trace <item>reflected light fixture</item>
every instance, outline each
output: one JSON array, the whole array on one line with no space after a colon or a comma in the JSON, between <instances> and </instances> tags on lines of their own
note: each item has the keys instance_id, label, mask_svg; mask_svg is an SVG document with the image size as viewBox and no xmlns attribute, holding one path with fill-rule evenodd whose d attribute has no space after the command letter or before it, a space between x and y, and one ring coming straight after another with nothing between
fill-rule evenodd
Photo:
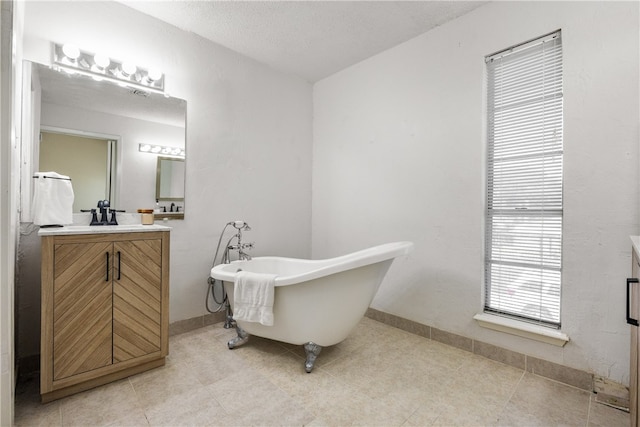
<instances>
[{"instance_id":1,"label":"reflected light fixture","mask_svg":"<svg viewBox=\"0 0 640 427\"><path fill-rule=\"evenodd\" d=\"M139 151L154 154L158 154L174 156L179 157L185 157L185 151L183 148L179 147L162 146L153 144L139 143Z\"/></svg>"},{"instance_id":2,"label":"reflected light fixture","mask_svg":"<svg viewBox=\"0 0 640 427\"><path fill-rule=\"evenodd\" d=\"M66 59L71 63L75 63L80 55L80 51L76 46L69 44L65 44L67 45L63 45L62 50L64 54Z\"/></svg>"},{"instance_id":3,"label":"reflected light fixture","mask_svg":"<svg viewBox=\"0 0 640 427\"><path fill-rule=\"evenodd\" d=\"M105 55L86 52L71 44L59 44L53 43L53 52L54 67L72 74L77 73L91 77L97 80L108 80L123 85L163 94L164 90L164 74L156 69L149 70L142 68L131 62L121 62Z\"/></svg>"}]
</instances>

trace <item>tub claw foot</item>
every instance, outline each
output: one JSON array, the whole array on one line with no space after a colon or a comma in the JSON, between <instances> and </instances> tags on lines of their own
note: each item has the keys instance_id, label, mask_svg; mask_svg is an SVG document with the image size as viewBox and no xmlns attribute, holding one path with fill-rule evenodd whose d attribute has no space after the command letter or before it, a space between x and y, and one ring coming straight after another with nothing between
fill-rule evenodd
<instances>
[{"instance_id":1,"label":"tub claw foot","mask_svg":"<svg viewBox=\"0 0 640 427\"><path fill-rule=\"evenodd\" d=\"M233 349L237 347L242 345L247 342L249 338L249 334L240 327L236 325L236 327L237 337L234 338L229 341L228 342L228 347L229 349Z\"/></svg>"},{"instance_id":2,"label":"tub claw foot","mask_svg":"<svg viewBox=\"0 0 640 427\"><path fill-rule=\"evenodd\" d=\"M316 358L321 353L322 347L312 342L309 342L304 345L304 348L306 353L305 370L308 374L311 372L314 366Z\"/></svg>"}]
</instances>

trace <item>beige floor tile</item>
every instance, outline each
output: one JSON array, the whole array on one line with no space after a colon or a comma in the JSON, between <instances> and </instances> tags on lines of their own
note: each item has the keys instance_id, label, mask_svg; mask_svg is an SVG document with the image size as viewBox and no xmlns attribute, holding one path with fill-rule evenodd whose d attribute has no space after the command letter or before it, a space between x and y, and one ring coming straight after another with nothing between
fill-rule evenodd
<instances>
[{"instance_id":1,"label":"beige floor tile","mask_svg":"<svg viewBox=\"0 0 640 427\"><path fill-rule=\"evenodd\" d=\"M494 425L498 419L498 415L502 412L523 376L523 371L491 360L476 356L455 372L453 381L449 382L443 390L440 400L439 414L432 424L438 426L442 425L461 426Z\"/></svg>"},{"instance_id":2,"label":"beige floor tile","mask_svg":"<svg viewBox=\"0 0 640 427\"><path fill-rule=\"evenodd\" d=\"M106 427L147 427L150 425L144 412L142 411L137 411L128 413L123 416L119 416L118 419L113 422L106 425Z\"/></svg>"},{"instance_id":3,"label":"beige floor tile","mask_svg":"<svg viewBox=\"0 0 640 427\"><path fill-rule=\"evenodd\" d=\"M43 404L40 402L39 385L39 377L31 375L25 378L21 378L16 388L15 403L14 413L16 418L14 424L16 427L27 426L62 426L62 421L59 401Z\"/></svg>"},{"instance_id":4,"label":"beige floor tile","mask_svg":"<svg viewBox=\"0 0 640 427\"><path fill-rule=\"evenodd\" d=\"M130 381L132 385L139 403L144 410L159 405L170 399L173 395L188 391L196 392L198 388L203 387L199 381L197 375L189 369L189 364L181 362L174 362L162 367L130 377Z\"/></svg>"},{"instance_id":5,"label":"beige floor tile","mask_svg":"<svg viewBox=\"0 0 640 427\"><path fill-rule=\"evenodd\" d=\"M128 418L144 419L144 412L128 379L119 381L64 398L60 402L63 426L99 426L116 425Z\"/></svg>"},{"instance_id":6,"label":"beige floor tile","mask_svg":"<svg viewBox=\"0 0 640 427\"><path fill-rule=\"evenodd\" d=\"M583 426L587 424L590 396L589 392L549 380L532 374L526 373L518 385L515 392L497 419L497 425L509 425L546 426L553 425L576 426Z\"/></svg>"},{"instance_id":7,"label":"beige floor tile","mask_svg":"<svg viewBox=\"0 0 640 427\"><path fill-rule=\"evenodd\" d=\"M195 390L190 390L173 394L165 399L161 404L151 406L147 408L146 415L151 426L201 425L205 425L211 423L215 420L223 425L231 420L227 413L217 401L210 387L202 387Z\"/></svg>"},{"instance_id":8,"label":"beige floor tile","mask_svg":"<svg viewBox=\"0 0 640 427\"><path fill-rule=\"evenodd\" d=\"M351 425L358 422L363 419L366 415L369 419L375 415L372 412L376 407L375 401L344 382L340 380L332 379L326 386L317 388L310 393L306 395L303 401L306 408L313 413L316 417L321 419L327 424L333 426L340 426Z\"/></svg>"},{"instance_id":9,"label":"beige floor tile","mask_svg":"<svg viewBox=\"0 0 640 427\"><path fill-rule=\"evenodd\" d=\"M593 427L628 427L630 424L630 416L628 412L602 404L595 401L595 395L591 395L591 399L589 411L588 426Z\"/></svg>"},{"instance_id":10,"label":"beige floor tile","mask_svg":"<svg viewBox=\"0 0 640 427\"><path fill-rule=\"evenodd\" d=\"M238 425L300 425L312 421L315 417L294 399L263 376L254 371L247 370L233 374L207 387L207 389L226 413L233 416L234 422Z\"/></svg>"},{"instance_id":11,"label":"beige floor tile","mask_svg":"<svg viewBox=\"0 0 640 427\"><path fill-rule=\"evenodd\" d=\"M629 414L590 401L590 394L444 344L365 318L343 343L323 349L311 374L304 372L304 350L300 347L252 336L246 345L230 351L225 343L236 335L235 329L224 329L220 323L170 337L170 356L165 366L45 405L39 403L38 378L21 382L16 395L16 425L191 426L342 426L363 425L372 426L539 425L628 426Z\"/></svg>"},{"instance_id":12,"label":"beige floor tile","mask_svg":"<svg viewBox=\"0 0 640 427\"><path fill-rule=\"evenodd\" d=\"M405 427L416 427L429 426L433 425L443 411L445 402L442 397L436 390L430 394L424 396L419 407L409 414L407 421L402 425Z\"/></svg>"}]
</instances>

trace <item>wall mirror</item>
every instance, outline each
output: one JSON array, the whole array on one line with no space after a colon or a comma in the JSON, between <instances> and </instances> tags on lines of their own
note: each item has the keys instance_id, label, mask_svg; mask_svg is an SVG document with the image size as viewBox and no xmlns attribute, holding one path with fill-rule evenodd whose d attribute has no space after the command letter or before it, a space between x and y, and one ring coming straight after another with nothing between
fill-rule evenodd
<instances>
[{"instance_id":1,"label":"wall mirror","mask_svg":"<svg viewBox=\"0 0 640 427\"><path fill-rule=\"evenodd\" d=\"M91 77L59 71L42 64L24 61L25 81L23 99L28 99L23 108L23 117L30 118L30 129L23 128L23 134L31 133L32 146L30 155L32 166L31 174L40 170L40 155L46 155L50 160L52 150L63 150L59 144L54 148L44 147L42 132L92 139L102 138L111 142L103 162L105 168L89 168L98 170L99 178L88 176L72 176L76 172L54 171L71 176L75 193L87 193L88 197L74 204L74 212L95 207L98 200L109 199L112 207L134 213L139 209L156 208L156 198L161 206L179 205L181 213L176 219L185 217L184 190L185 158L170 158L165 166L159 155L138 150L141 144L156 144L169 147L185 148L186 127L186 101L161 94L122 86L108 81L98 81ZM91 162L81 151L76 149L61 158L72 158L75 164ZM166 186L169 195L158 194L157 179L160 175L168 180ZM50 171L54 167L65 168L43 162ZM101 182L88 189L84 188L91 182Z\"/></svg>"},{"instance_id":2,"label":"wall mirror","mask_svg":"<svg viewBox=\"0 0 640 427\"><path fill-rule=\"evenodd\" d=\"M184 201L184 173L185 175L184 159L168 157L158 157L157 163L156 194L156 199L160 201Z\"/></svg>"}]
</instances>

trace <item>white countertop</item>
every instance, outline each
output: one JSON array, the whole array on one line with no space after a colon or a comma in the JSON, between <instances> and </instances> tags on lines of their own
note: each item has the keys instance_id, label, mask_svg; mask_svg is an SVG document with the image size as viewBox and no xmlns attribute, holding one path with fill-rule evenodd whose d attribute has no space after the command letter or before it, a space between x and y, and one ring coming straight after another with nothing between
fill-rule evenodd
<instances>
[{"instance_id":1,"label":"white countertop","mask_svg":"<svg viewBox=\"0 0 640 427\"><path fill-rule=\"evenodd\" d=\"M133 232L143 232L166 231L171 230L171 227L160 225L125 224L123 225L108 225L100 226L78 225L72 225L60 227L51 227L41 228L38 232L38 236L63 235L86 234L124 233Z\"/></svg>"}]
</instances>

